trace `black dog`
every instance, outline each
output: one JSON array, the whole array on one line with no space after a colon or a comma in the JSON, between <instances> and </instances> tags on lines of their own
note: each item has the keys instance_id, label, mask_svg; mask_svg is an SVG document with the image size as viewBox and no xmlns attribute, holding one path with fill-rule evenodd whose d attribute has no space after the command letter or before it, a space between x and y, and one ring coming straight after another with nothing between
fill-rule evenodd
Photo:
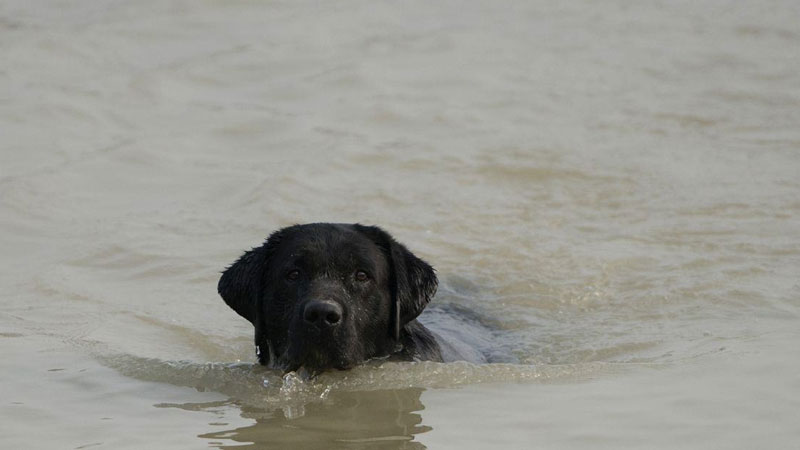
<instances>
[{"instance_id":1,"label":"black dog","mask_svg":"<svg viewBox=\"0 0 800 450\"><path fill-rule=\"evenodd\" d=\"M442 349L432 333L416 320L436 292L438 282L433 268L408 250L379 227L354 224L315 223L288 227L272 233L264 244L247 252L223 273L217 290L228 305L254 325L256 352L260 363L290 371L304 367L313 373L332 368L347 369L373 358L390 357L394 359L443 361Z\"/></svg>"}]
</instances>

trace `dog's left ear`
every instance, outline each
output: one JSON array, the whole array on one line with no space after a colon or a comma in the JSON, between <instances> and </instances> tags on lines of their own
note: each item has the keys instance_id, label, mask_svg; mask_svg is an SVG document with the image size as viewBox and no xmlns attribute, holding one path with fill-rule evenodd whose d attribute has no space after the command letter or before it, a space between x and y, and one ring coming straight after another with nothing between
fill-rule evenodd
<instances>
[{"instance_id":1,"label":"dog's left ear","mask_svg":"<svg viewBox=\"0 0 800 450\"><path fill-rule=\"evenodd\" d=\"M438 286L438 280L434 270L429 264L416 256L379 227L371 226L356 225L356 229L370 237L384 251L391 266L391 277L390 284L393 290L394 304L393 318L395 339L399 338L399 330L418 316L433 298Z\"/></svg>"},{"instance_id":2,"label":"dog's left ear","mask_svg":"<svg viewBox=\"0 0 800 450\"><path fill-rule=\"evenodd\" d=\"M264 293L266 277L272 254L282 241L285 232L291 228L276 231L269 236L263 245L246 252L233 264L224 271L218 283L218 291L225 303L254 325L256 351L261 365L268 365L270 361L269 346L266 323L261 312L262 301L269 301L261 298Z\"/></svg>"},{"instance_id":3,"label":"dog's left ear","mask_svg":"<svg viewBox=\"0 0 800 450\"><path fill-rule=\"evenodd\" d=\"M266 263L266 253L263 246L246 252L233 264L224 271L218 283L218 292L225 302L241 316L256 325L257 306L260 286Z\"/></svg>"}]
</instances>

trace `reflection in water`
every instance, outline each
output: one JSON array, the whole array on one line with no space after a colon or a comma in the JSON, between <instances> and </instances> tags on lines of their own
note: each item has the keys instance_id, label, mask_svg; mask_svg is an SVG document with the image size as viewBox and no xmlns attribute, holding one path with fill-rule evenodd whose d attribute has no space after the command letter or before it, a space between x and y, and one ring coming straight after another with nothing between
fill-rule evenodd
<instances>
[{"instance_id":1,"label":"reflection in water","mask_svg":"<svg viewBox=\"0 0 800 450\"><path fill-rule=\"evenodd\" d=\"M203 433L200 437L221 448L250 444L252 448L356 448L405 449L426 447L415 439L416 435L430 431L431 427L423 424L421 395L426 389L448 388L477 383L518 381L544 383L555 381L581 380L604 373L620 371L631 365L593 362L574 365L552 365L534 366L498 363L478 365L462 362L447 363L374 361L347 371L329 371L312 378L293 372L286 374L251 363L200 363L189 361L168 361L125 354L110 355L95 354L99 361L127 376L146 381L189 387L202 391L218 392L229 399L221 402L169 404L163 403L154 406L212 413L220 418L208 424L212 429L235 428Z\"/></svg>"},{"instance_id":2,"label":"reflection in water","mask_svg":"<svg viewBox=\"0 0 800 450\"><path fill-rule=\"evenodd\" d=\"M256 421L250 425L229 430L211 432L199 436L222 448L282 448L323 449L336 448L359 449L425 449L424 445L414 440L416 435L430 431L430 427L422 424L422 418L419 413L424 407L420 399L423 388L367 391L333 391L322 400L308 404L270 408L260 408L247 405L240 405L241 416ZM162 407L174 407L190 410L210 410L224 405L218 402L204 404L189 404L181 405L169 404L155 405ZM236 442L225 445L225 441Z\"/></svg>"}]
</instances>

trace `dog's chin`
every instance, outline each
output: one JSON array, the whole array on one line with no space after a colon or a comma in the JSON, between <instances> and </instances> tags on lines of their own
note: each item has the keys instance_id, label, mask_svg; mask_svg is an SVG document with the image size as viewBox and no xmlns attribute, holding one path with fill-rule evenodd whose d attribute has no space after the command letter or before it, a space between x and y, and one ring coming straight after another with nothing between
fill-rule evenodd
<instances>
[{"instance_id":1,"label":"dog's chin","mask_svg":"<svg viewBox=\"0 0 800 450\"><path fill-rule=\"evenodd\" d=\"M303 369L312 374L317 374L329 370L347 370L357 365L357 361L351 361L338 352L307 345L303 346L290 346L288 350L284 372L286 373Z\"/></svg>"}]
</instances>

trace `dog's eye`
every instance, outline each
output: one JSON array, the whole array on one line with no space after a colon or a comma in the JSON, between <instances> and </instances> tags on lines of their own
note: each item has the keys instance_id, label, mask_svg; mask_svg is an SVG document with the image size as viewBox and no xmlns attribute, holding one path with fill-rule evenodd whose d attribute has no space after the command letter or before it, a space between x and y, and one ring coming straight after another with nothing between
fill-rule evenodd
<instances>
[{"instance_id":1,"label":"dog's eye","mask_svg":"<svg viewBox=\"0 0 800 450\"><path fill-rule=\"evenodd\" d=\"M355 274L355 279L358 281L363 282L368 280L369 278L368 274L364 271L357 271Z\"/></svg>"},{"instance_id":2,"label":"dog's eye","mask_svg":"<svg viewBox=\"0 0 800 450\"><path fill-rule=\"evenodd\" d=\"M288 280L293 281L298 279L300 274L299 270L294 269L288 272L287 271L286 278Z\"/></svg>"}]
</instances>

